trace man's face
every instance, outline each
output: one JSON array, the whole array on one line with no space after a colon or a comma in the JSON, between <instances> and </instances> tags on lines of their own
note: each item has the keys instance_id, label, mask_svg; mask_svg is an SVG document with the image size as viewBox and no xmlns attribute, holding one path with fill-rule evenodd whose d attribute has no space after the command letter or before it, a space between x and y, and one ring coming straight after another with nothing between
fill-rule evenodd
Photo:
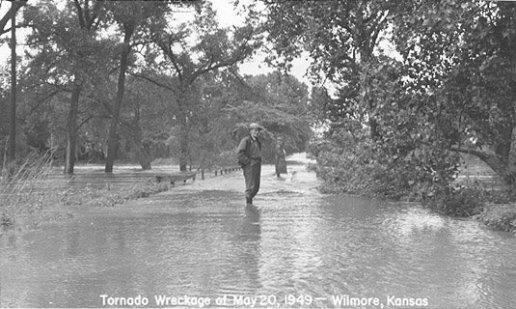
<instances>
[{"instance_id":1,"label":"man's face","mask_svg":"<svg viewBox=\"0 0 516 309\"><path fill-rule=\"evenodd\" d=\"M262 130L256 129L251 129L250 132L251 136L254 138L258 137L260 135L260 131Z\"/></svg>"}]
</instances>

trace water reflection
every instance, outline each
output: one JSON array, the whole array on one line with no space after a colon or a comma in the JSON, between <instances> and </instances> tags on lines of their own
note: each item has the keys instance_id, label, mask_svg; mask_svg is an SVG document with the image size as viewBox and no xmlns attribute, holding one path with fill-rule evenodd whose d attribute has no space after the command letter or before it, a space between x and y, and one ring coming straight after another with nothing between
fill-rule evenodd
<instances>
[{"instance_id":1,"label":"water reflection","mask_svg":"<svg viewBox=\"0 0 516 309\"><path fill-rule=\"evenodd\" d=\"M144 295L150 298L155 294L204 296L273 294L280 298L288 293L307 294L317 297L346 294L362 297L384 297L391 295L429 298L431 308L510 308L515 301L516 270L514 259L516 244L514 237L486 230L473 221L462 221L441 217L413 205L393 204L340 195L328 196L318 194L313 188L318 184L313 174L305 172L302 166L291 167L298 173L289 181L275 178L272 167L265 166L262 181L263 188L255 200L257 208L246 208L242 203L242 177L237 173L179 188L152 198L107 209L98 209L67 223L46 226L39 231L20 238L2 238L0 306L25 307L100 307L100 294L120 296ZM331 302L321 300L314 303L315 307L333 307Z\"/></svg>"},{"instance_id":2,"label":"water reflection","mask_svg":"<svg viewBox=\"0 0 516 309\"><path fill-rule=\"evenodd\" d=\"M244 210L245 214L244 219L242 225L242 232L239 240L244 242L249 241L256 242L259 246L261 229L260 226L260 211L255 205L245 206Z\"/></svg>"},{"instance_id":3,"label":"water reflection","mask_svg":"<svg viewBox=\"0 0 516 309\"><path fill-rule=\"evenodd\" d=\"M234 240L235 249L237 250L235 258L233 262L233 270L237 275L235 279L233 275L232 280L236 279L242 283L240 288L244 288L247 294L254 294L261 288L259 274L259 262L261 255L261 238L260 215L259 209L253 206L246 206L244 210L245 214L241 224L241 231L236 236ZM241 294L241 290L235 290L234 287L221 292L229 292Z\"/></svg>"}]
</instances>

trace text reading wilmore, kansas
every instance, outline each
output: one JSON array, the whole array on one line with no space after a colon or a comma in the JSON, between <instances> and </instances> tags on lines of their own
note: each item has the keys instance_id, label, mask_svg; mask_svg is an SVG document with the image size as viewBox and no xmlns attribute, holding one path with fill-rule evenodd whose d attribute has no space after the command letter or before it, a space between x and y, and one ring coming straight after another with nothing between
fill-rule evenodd
<instances>
[{"instance_id":1,"label":"text reading wilmore, kansas","mask_svg":"<svg viewBox=\"0 0 516 309\"><path fill-rule=\"evenodd\" d=\"M313 297L309 295L286 295L279 297L272 295L246 296L242 295L224 295L217 297L206 297L183 295L178 296L164 295L155 295L149 298L141 295L133 297L123 297L113 296L106 294L100 294L102 306L146 306L169 307L175 306L197 308L201 308L213 306L244 306L248 308L271 307L286 305L291 306L307 306L328 305L339 308L382 308L386 307L393 308L423 308L429 306L429 299L425 298L388 295L384 298L374 297L358 297L345 294L341 295L334 295L326 297Z\"/></svg>"}]
</instances>

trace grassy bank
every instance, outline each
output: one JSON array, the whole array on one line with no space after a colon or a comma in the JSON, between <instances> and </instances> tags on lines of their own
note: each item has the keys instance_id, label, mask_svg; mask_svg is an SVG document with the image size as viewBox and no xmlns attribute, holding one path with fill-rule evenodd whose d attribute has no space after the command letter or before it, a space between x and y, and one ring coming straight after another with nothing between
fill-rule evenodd
<instances>
[{"instance_id":1,"label":"grassy bank","mask_svg":"<svg viewBox=\"0 0 516 309\"><path fill-rule=\"evenodd\" d=\"M144 180L140 183L128 185L114 189L109 186L102 188L60 186L42 187L42 183L45 183L52 174L52 167L50 162L44 158L31 158L20 164L3 165L0 181L0 235L7 231L23 231L32 229L44 223L64 220L72 218L77 207L93 206L98 207L112 207L127 201L146 197L161 192L166 191L171 187L166 183L156 183L150 179Z\"/></svg>"}]
</instances>

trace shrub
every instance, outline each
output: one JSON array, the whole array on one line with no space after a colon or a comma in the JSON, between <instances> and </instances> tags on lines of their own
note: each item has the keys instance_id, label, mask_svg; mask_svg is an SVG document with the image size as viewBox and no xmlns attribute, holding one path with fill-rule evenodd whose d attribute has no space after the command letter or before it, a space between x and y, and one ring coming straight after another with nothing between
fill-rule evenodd
<instances>
[{"instance_id":1,"label":"shrub","mask_svg":"<svg viewBox=\"0 0 516 309\"><path fill-rule=\"evenodd\" d=\"M408 168L404 162L398 162L398 164L391 164L384 159L382 152L367 140L357 140L350 136L342 133L337 134L338 142L326 141L311 145L312 151L316 156L318 165L316 171L319 177L323 179L324 183L321 187L322 192L341 192L371 196L379 196L397 199L409 195L413 182L409 181L418 176L416 171L412 168Z\"/></svg>"},{"instance_id":2,"label":"shrub","mask_svg":"<svg viewBox=\"0 0 516 309\"><path fill-rule=\"evenodd\" d=\"M310 150L316 156L318 165L317 174L325 181L321 189L324 192L341 192L394 199L422 200L428 196L435 196L443 192L442 188L447 188L454 180L458 172L458 156L445 150L445 145L430 145L422 144L416 147L417 143L408 143L403 140L391 140L381 139L372 141L366 131L349 131L343 124L342 127L332 128L324 140L311 142Z\"/></svg>"},{"instance_id":3,"label":"shrub","mask_svg":"<svg viewBox=\"0 0 516 309\"><path fill-rule=\"evenodd\" d=\"M431 209L439 213L452 216L461 217L467 217L478 214L482 211L484 204L484 198L480 191L468 188L460 187L454 188L452 187L445 191L436 193L433 197L424 201L424 204Z\"/></svg>"},{"instance_id":4,"label":"shrub","mask_svg":"<svg viewBox=\"0 0 516 309\"><path fill-rule=\"evenodd\" d=\"M494 229L499 230L510 232L516 232L516 208L514 204L508 204L498 205L488 204L479 216L480 220L489 227Z\"/></svg>"}]
</instances>

